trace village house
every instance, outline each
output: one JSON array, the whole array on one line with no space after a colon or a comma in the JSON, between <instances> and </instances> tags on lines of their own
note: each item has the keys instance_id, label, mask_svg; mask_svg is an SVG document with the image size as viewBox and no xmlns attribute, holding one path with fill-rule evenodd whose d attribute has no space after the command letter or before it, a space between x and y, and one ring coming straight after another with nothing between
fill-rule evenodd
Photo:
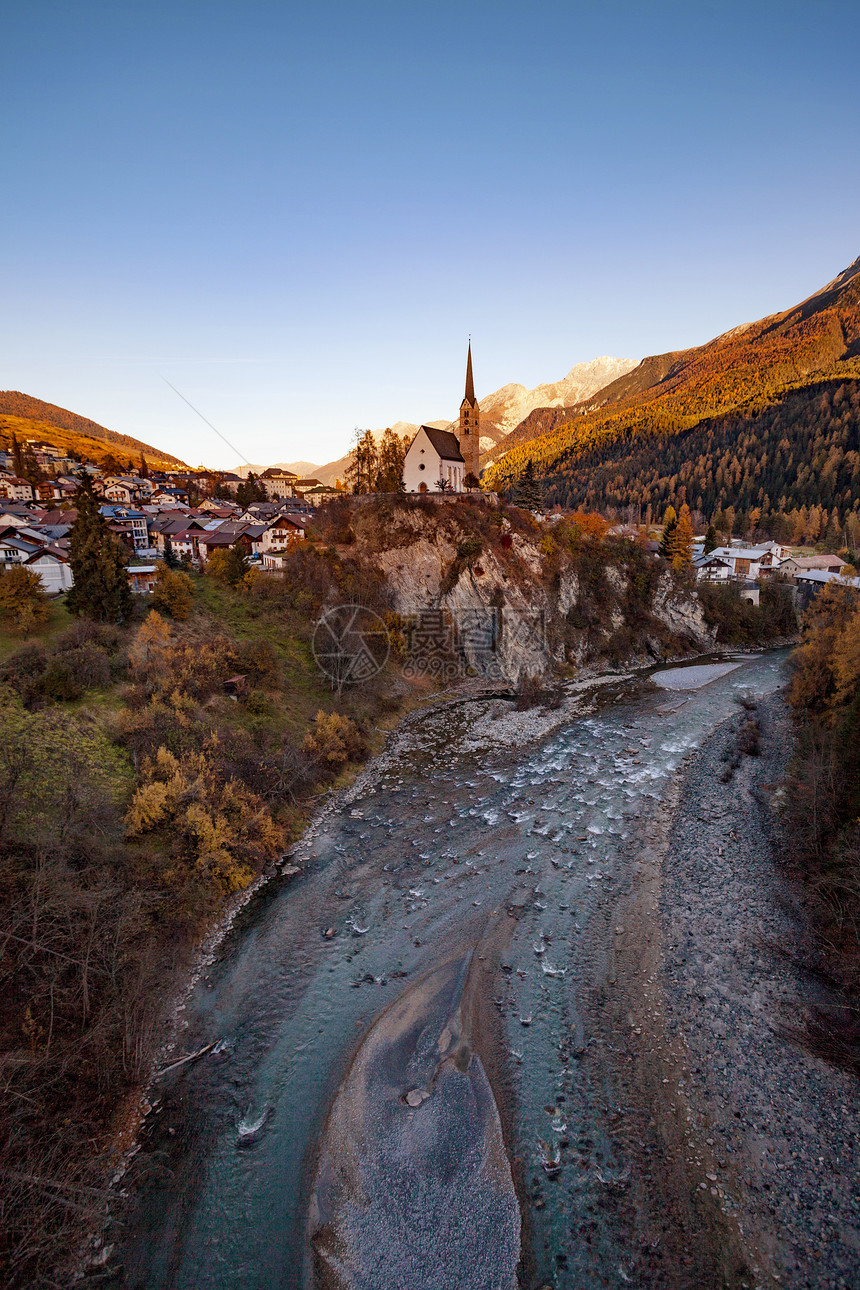
<instances>
[{"instance_id":1,"label":"village house","mask_svg":"<svg viewBox=\"0 0 860 1290\"><path fill-rule=\"evenodd\" d=\"M750 548L738 547L719 547L707 554L694 557L693 564L699 580L720 581L728 579L755 580L761 576L772 573L780 564L771 546Z\"/></svg>"},{"instance_id":2,"label":"village house","mask_svg":"<svg viewBox=\"0 0 860 1290\"><path fill-rule=\"evenodd\" d=\"M45 591L51 594L56 594L68 590L73 584L74 580L67 552L53 546L40 549L25 562L26 567L37 573L41 580Z\"/></svg>"},{"instance_id":3,"label":"village house","mask_svg":"<svg viewBox=\"0 0 860 1290\"><path fill-rule=\"evenodd\" d=\"M813 569L802 569L791 575L796 589L795 596L795 603L798 610L802 613L823 587L833 582L850 587L856 591L860 592L860 577L847 577L841 572Z\"/></svg>"},{"instance_id":4,"label":"village house","mask_svg":"<svg viewBox=\"0 0 860 1290\"><path fill-rule=\"evenodd\" d=\"M307 516L296 514L292 515L281 515L266 527L263 533L260 545L261 552L264 556L268 552L275 550L281 550L286 546L298 540L304 540L305 530L309 521Z\"/></svg>"},{"instance_id":5,"label":"village house","mask_svg":"<svg viewBox=\"0 0 860 1290\"><path fill-rule=\"evenodd\" d=\"M0 498L5 498L12 501L20 501L24 502L33 500L33 489L29 482L13 475L0 476Z\"/></svg>"},{"instance_id":6,"label":"village house","mask_svg":"<svg viewBox=\"0 0 860 1290\"><path fill-rule=\"evenodd\" d=\"M780 572L793 576L810 572L839 574L847 563L837 555L822 554L806 557L790 557L780 564Z\"/></svg>"},{"instance_id":7,"label":"village house","mask_svg":"<svg viewBox=\"0 0 860 1290\"><path fill-rule=\"evenodd\" d=\"M153 564L145 565L129 565L126 570L132 592L136 594L148 594L152 592L156 584L156 577L157 565Z\"/></svg>"},{"instance_id":8,"label":"village house","mask_svg":"<svg viewBox=\"0 0 860 1290\"><path fill-rule=\"evenodd\" d=\"M198 540L198 557L202 565L206 563L214 551L227 549L232 546L235 540L235 535L231 533L224 533L216 530L201 535Z\"/></svg>"},{"instance_id":9,"label":"village house","mask_svg":"<svg viewBox=\"0 0 860 1290\"><path fill-rule=\"evenodd\" d=\"M59 500L64 496L62 486L55 480L38 481L34 487L35 499L39 501L48 501Z\"/></svg>"},{"instance_id":10,"label":"village house","mask_svg":"<svg viewBox=\"0 0 860 1290\"><path fill-rule=\"evenodd\" d=\"M41 549L42 544L33 540L18 536L18 530L13 531L11 529L0 535L0 564L5 569L24 563Z\"/></svg>"},{"instance_id":11,"label":"village house","mask_svg":"<svg viewBox=\"0 0 860 1290\"><path fill-rule=\"evenodd\" d=\"M317 484L312 487L303 490L296 486L296 494L312 506L317 507L340 495L340 491L329 485Z\"/></svg>"},{"instance_id":12,"label":"village house","mask_svg":"<svg viewBox=\"0 0 860 1290\"><path fill-rule=\"evenodd\" d=\"M147 517L143 512L119 505L102 505L99 509L111 530L122 542L133 550L148 548L149 544Z\"/></svg>"},{"instance_id":13,"label":"village house","mask_svg":"<svg viewBox=\"0 0 860 1290\"><path fill-rule=\"evenodd\" d=\"M293 488L299 477L293 472L273 467L262 472L259 478L264 487L269 498L288 498L293 496Z\"/></svg>"}]
</instances>

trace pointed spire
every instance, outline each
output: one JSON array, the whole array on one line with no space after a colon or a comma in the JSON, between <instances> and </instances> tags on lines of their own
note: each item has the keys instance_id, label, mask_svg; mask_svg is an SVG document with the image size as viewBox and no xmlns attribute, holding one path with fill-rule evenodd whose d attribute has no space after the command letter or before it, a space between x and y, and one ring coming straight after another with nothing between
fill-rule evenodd
<instances>
[{"instance_id":1,"label":"pointed spire","mask_svg":"<svg viewBox=\"0 0 860 1290\"><path fill-rule=\"evenodd\" d=\"M471 344L469 340L467 363L465 391L465 400L473 404L475 403L475 399L472 367Z\"/></svg>"}]
</instances>

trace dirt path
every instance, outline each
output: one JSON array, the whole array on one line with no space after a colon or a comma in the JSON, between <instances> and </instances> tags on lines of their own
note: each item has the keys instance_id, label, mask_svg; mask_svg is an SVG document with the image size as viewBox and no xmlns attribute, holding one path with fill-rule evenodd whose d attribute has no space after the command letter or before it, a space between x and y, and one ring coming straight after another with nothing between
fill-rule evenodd
<instances>
[{"instance_id":1,"label":"dirt path","mask_svg":"<svg viewBox=\"0 0 860 1290\"><path fill-rule=\"evenodd\" d=\"M613 934L604 1034L616 1034L620 1093L645 1103L652 1117L638 1140L643 1186L664 1190L667 1220L651 1239L677 1271L667 1281L683 1285L778 1286L838 1290L860 1287L860 1087L853 1078L819 1060L785 1037L786 1027L797 1018L812 987L792 961L802 925L789 888L777 865L781 840L773 802L791 745L789 721L782 698L774 696L758 706L763 741L760 758L746 757L725 783L742 716L725 722L692 759L648 827L630 901Z\"/></svg>"}]
</instances>

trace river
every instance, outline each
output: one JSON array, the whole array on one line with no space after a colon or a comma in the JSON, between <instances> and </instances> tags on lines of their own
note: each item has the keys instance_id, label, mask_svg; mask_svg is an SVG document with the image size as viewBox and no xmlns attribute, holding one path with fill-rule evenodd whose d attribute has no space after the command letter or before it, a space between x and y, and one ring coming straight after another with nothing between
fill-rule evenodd
<instances>
[{"instance_id":1,"label":"river","mask_svg":"<svg viewBox=\"0 0 860 1290\"><path fill-rule=\"evenodd\" d=\"M396 1290L504 1290L513 1285L579 1287L626 1282L624 1238L633 1219L622 1210L630 1157L606 1116L611 1094L591 1065L593 994L608 974L603 947L633 876L640 836L680 764L736 707L740 692L767 695L785 682L785 654L743 657L701 675L683 667L667 678L638 675L594 691L588 710L523 748L475 737L501 703L452 705L409 719L398 739L309 833L295 853L300 875L273 881L248 905L187 999L181 1049L191 1052L215 1042L211 1053L163 1077L126 1182L130 1211L113 1256L116 1284L148 1290L267 1290L319 1286Z\"/></svg>"}]
</instances>

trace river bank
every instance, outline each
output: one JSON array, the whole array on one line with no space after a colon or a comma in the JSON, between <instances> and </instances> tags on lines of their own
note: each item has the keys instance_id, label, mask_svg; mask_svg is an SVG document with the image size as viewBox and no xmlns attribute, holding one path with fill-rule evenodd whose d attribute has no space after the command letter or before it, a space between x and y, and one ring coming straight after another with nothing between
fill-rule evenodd
<instances>
[{"instance_id":1,"label":"river bank","mask_svg":"<svg viewBox=\"0 0 860 1290\"><path fill-rule=\"evenodd\" d=\"M614 969L610 956L643 841L679 766L748 690L767 695L780 683L782 658L746 656L734 662L674 671L710 683L670 694L638 676L580 693L585 710L530 743L516 746L512 730L490 747L473 747L471 728L499 706L498 722L535 719L501 698L448 704L402 722L383 755L338 797L289 857L293 876L275 879L243 912L188 999L184 1048L193 1051L215 1044L201 1060L164 1077L161 1105L149 1117L124 1185L129 1199L125 1230L103 1273L115 1284L144 1289L301 1286L310 1196L331 1107L362 1104L375 1125L377 1092L382 1118L434 1114L432 1098L412 1108L405 1095L429 1086L398 1073L390 1111L385 1080L367 1097L342 1099L354 1060L387 1010L453 955L470 952L480 971L481 1009L472 1011L472 1044L490 1080L524 1223L521 1286L618 1284L653 1268L650 1284L678 1287L719 1284L714 1242L694 1210L688 1222L663 1203L671 1172L654 1153L650 1181L642 1185L635 1154L653 1136L641 1122L644 1102L612 1090L636 1047L611 1015ZM371 1170L379 1135L360 1133ZM411 1192L394 1190L391 1198L408 1210ZM342 1284L381 1286L358 1275ZM464 1284L441 1275L440 1288Z\"/></svg>"},{"instance_id":2,"label":"river bank","mask_svg":"<svg viewBox=\"0 0 860 1290\"><path fill-rule=\"evenodd\" d=\"M778 859L784 842L776 806L794 736L781 694L760 702L753 716L761 728L760 756L738 756L738 735L747 713L725 721L690 759L651 824L626 912L621 914L615 938L617 1001L610 1011L615 1036L621 1035L630 1075L620 1074L620 1086L648 1106L650 1134L640 1139L640 1165L653 1174L653 1156L670 1165L675 1216L672 1235L685 1230L690 1239L676 1255L691 1268L703 1259L713 1272L680 1283L796 1287L800 1290L846 1290L856 1286L860 1235L860 1199L856 1183L860 1143L860 1101L856 1079L814 1056L787 1036L819 989L799 968L804 930L799 901Z\"/></svg>"}]
</instances>

